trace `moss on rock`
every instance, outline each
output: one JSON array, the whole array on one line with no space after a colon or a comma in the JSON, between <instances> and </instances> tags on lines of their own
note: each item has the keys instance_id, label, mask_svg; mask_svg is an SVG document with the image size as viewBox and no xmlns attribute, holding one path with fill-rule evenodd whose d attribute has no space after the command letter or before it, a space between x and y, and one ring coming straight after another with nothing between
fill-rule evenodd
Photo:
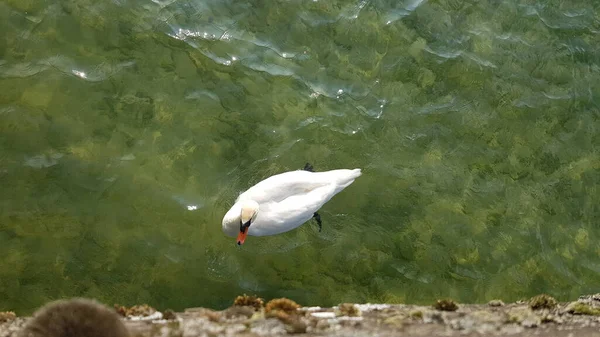
<instances>
[{"instance_id":1,"label":"moss on rock","mask_svg":"<svg viewBox=\"0 0 600 337\"><path fill-rule=\"evenodd\" d=\"M440 299L442 300L437 300L435 304L434 303L434 307L436 310L445 311L455 311L458 309L458 305L451 299Z\"/></svg>"},{"instance_id":2,"label":"moss on rock","mask_svg":"<svg viewBox=\"0 0 600 337\"><path fill-rule=\"evenodd\" d=\"M600 316L600 308L595 308L588 304L580 302L573 302L567 307L565 311L572 314L579 315L587 315Z\"/></svg>"},{"instance_id":3,"label":"moss on rock","mask_svg":"<svg viewBox=\"0 0 600 337\"><path fill-rule=\"evenodd\" d=\"M280 298L278 299L274 299L268 302L265 307L265 313L269 313L275 311L282 311L289 314L295 312L301 306L292 300L285 298Z\"/></svg>"},{"instance_id":4,"label":"moss on rock","mask_svg":"<svg viewBox=\"0 0 600 337\"><path fill-rule=\"evenodd\" d=\"M262 298L255 296L249 296L245 294L236 297L233 304L235 306L248 306L252 307L256 310L261 310L264 306L264 301Z\"/></svg>"},{"instance_id":5,"label":"moss on rock","mask_svg":"<svg viewBox=\"0 0 600 337\"><path fill-rule=\"evenodd\" d=\"M531 298L529 302L529 307L534 310L543 309L552 309L556 307L557 303L556 299L548 295L544 294L540 294Z\"/></svg>"}]
</instances>

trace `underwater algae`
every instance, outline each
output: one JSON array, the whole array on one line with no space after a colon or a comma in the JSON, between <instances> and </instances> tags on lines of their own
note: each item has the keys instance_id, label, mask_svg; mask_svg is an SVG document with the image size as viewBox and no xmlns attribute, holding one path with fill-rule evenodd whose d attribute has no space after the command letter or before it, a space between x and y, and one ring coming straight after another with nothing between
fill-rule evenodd
<instances>
[{"instance_id":1,"label":"underwater algae","mask_svg":"<svg viewBox=\"0 0 600 337\"><path fill-rule=\"evenodd\" d=\"M162 2L64 1L60 4L6 1L0 7L0 88L0 309L26 313L50 300L68 296L89 296L107 303L148 303L157 307L228 306L233 293L252 293L265 298L287 297L304 304L431 302L439 298L453 298L462 303L500 298L509 301L545 292L560 300L591 291L597 278L600 249L597 228L600 170L598 119L600 88L598 6L592 1L438 1L418 2L284 2L182 1ZM323 233L308 225L280 236L263 238L240 252L221 232L220 219L238 192L267 176L299 167L308 161L318 169L357 166L366 173L347 192L336 196L322 209Z\"/></svg>"}]
</instances>

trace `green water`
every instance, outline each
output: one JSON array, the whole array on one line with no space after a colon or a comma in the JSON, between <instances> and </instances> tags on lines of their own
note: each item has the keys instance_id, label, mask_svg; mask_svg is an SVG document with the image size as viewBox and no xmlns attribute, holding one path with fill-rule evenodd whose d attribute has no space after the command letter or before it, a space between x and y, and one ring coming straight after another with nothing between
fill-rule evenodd
<instances>
[{"instance_id":1,"label":"green water","mask_svg":"<svg viewBox=\"0 0 600 337\"><path fill-rule=\"evenodd\" d=\"M263 1L197 0L1 0L0 11L0 309L25 314L49 300L71 296L94 297L106 303L149 303L159 308L226 307L240 292L269 297L287 296L305 305L331 305L343 302L429 303L439 297L452 297L460 301L514 300L546 291L562 300L598 290L600 271L600 2L593 0ZM249 238L241 249L221 232L221 219L239 193L269 175L302 167L308 161L318 170L361 167L364 175L322 208L323 232L312 222L280 236Z\"/></svg>"}]
</instances>

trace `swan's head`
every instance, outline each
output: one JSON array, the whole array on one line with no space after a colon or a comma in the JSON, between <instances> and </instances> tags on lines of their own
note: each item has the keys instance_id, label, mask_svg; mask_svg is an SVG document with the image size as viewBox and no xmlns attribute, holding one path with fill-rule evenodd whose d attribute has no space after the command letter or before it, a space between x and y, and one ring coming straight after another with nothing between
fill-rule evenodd
<instances>
[{"instance_id":1,"label":"swan's head","mask_svg":"<svg viewBox=\"0 0 600 337\"><path fill-rule=\"evenodd\" d=\"M241 206L241 210L239 226L239 232L237 238L237 244L241 246L244 242L248 233L248 229L254 221L257 215L259 210L259 204L252 200L248 200L243 202Z\"/></svg>"}]
</instances>

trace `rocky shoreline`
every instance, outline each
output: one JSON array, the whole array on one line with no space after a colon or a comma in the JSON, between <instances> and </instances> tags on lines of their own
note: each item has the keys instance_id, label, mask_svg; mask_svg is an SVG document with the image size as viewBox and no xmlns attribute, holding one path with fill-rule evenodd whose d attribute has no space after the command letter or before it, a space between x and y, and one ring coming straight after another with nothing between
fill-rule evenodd
<instances>
[{"instance_id":1,"label":"rocky shoreline","mask_svg":"<svg viewBox=\"0 0 600 337\"><path fill-rule=\"evenodd\" d=\"M178 313L167 310L162 312L145 305L128 308L120 306L102 309L110 311L123 323L131 337L251 336L281 336L293 334L303 336L363 336L367 337L402 336L563 336L600 336L600 294L582 296L574 302L558 303L554 298L542 294L525 301L505 304L498 299L485 304L462 304L447 300L440 300L430 306L374 304L341 304L333 308L303 307L288 299L275 299L265 303L262 299L251 296L238 296L231 307L220 311L203 308L190 308ZM17 317L10 313L0 313L0 337L19 336L19 332L37 317ZM57 334L49 337L68 336Z\"/></svg>"}]
</instances>

